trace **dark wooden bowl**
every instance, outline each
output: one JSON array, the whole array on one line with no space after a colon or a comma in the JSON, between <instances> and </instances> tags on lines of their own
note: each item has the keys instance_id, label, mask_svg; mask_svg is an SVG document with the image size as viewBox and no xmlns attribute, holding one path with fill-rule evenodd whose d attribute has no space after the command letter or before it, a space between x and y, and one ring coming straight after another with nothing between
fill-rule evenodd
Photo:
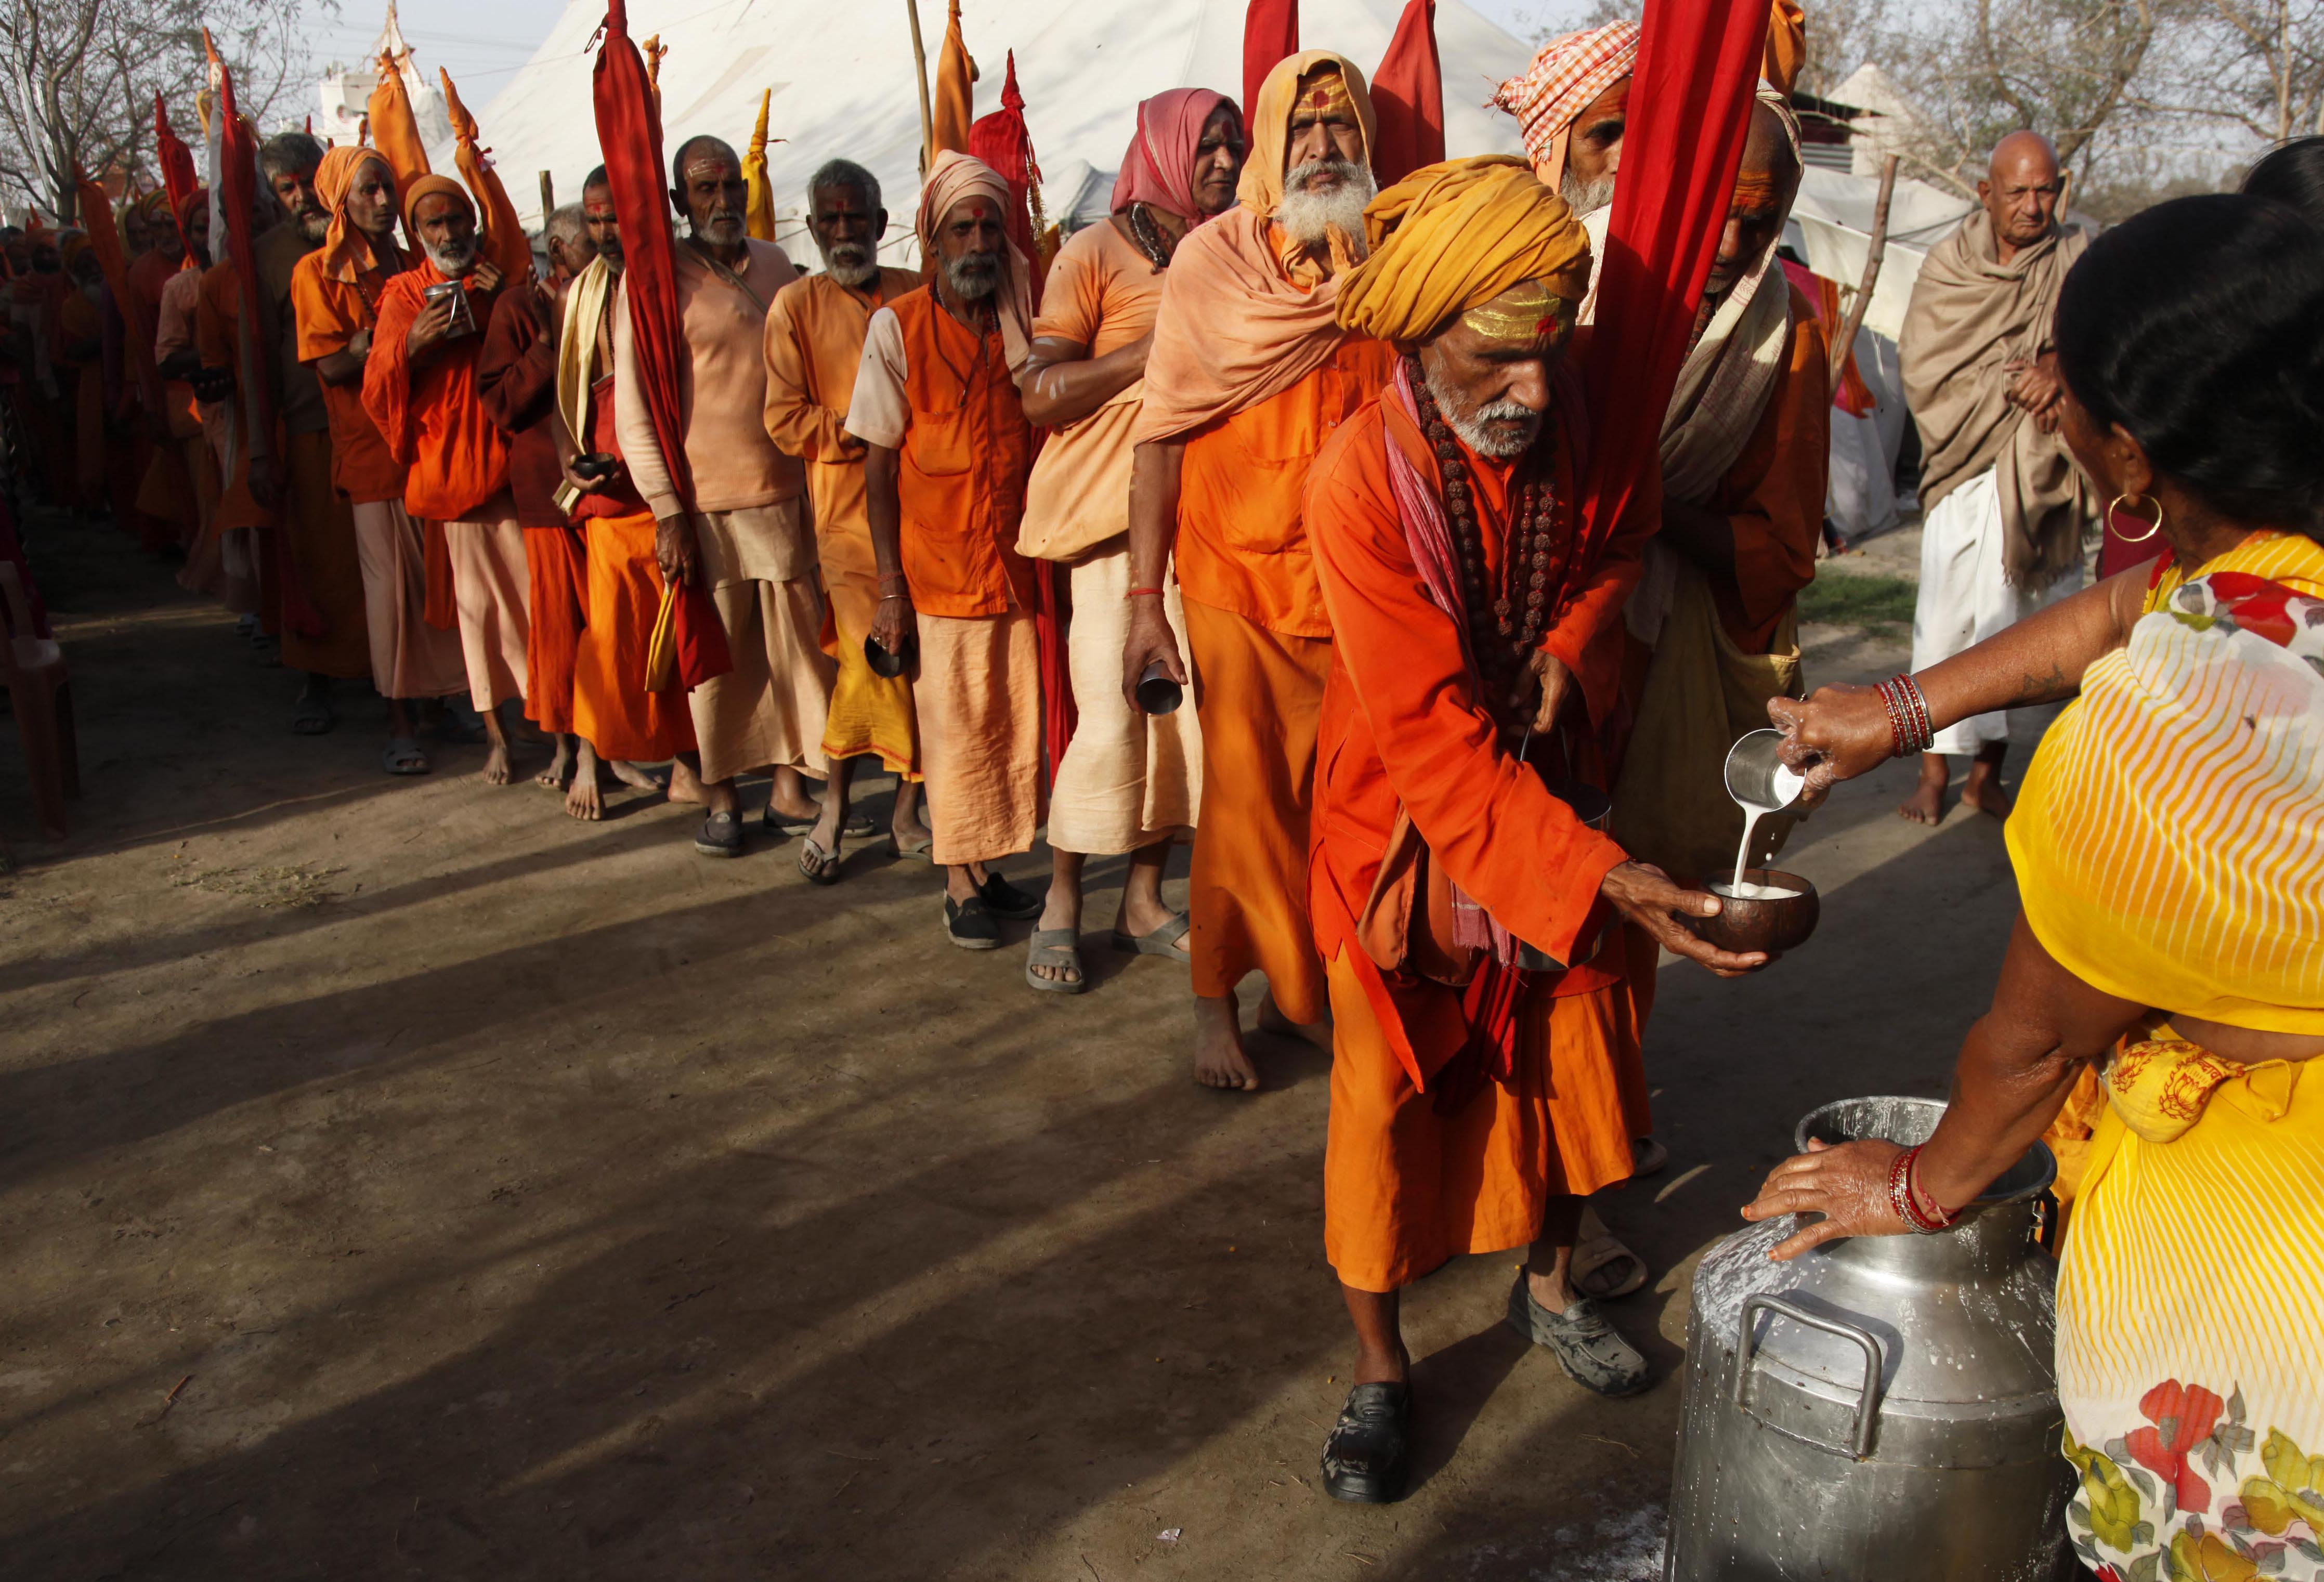
<instances>
[{"instance_id":1,"label":"dark wooden bowl","mask_svg":"<svg viewBox=\"0 0 2324 1582\"><path fill-rule=\"evenodd\" d=\"M1778 870L1752 869L1742 874L1746 882L1797 891L1796 895L1775 899L1732 897L1726 893L1727 878L1709 883L1704 887L1722 900L1722 910L1716 917L1685 919L1692 933L1720 948L1736 952L1766 952L1773 956L1797 947L1812 934L1820 915L1820 900L1812 883L1797 875Z\"/></svg>"}]
</instances>

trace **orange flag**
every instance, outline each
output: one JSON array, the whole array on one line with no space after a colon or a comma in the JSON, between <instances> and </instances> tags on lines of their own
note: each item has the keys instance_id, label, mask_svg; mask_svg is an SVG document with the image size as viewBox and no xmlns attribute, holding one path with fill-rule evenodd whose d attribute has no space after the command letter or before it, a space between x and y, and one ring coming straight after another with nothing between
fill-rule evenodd
<instances>
[{"instance_id":1,"label":"orange flag","mask_svg":"<svg viewBox=\"0 0 2324 1582\"><path fill-rule=\"evenodd\" d=\"M978 79L977 69L965 46L958 0L951 0L947 28L938 62L933 117L934 142L936 150L967 153L973 115L972 85Z\"/></svg>"},{"instance_id":2,"label":"orange flag","mask_svg":"<svg viewBox=\"0 0 2324 1582\"><path fill-rule=\"evenodd\" d=\"M771 241L775 240L776 218L768 170L769 120L771 89L763 90L755 125L742 161L748 199L746 216L746 233L754 239Z\"/></svg>"},{"instance_id":3,"label":"orange flag","mask_svg":"<svg viewBox=\"0 0 2324 1582\"><path fill-rule=\"evenodd\" d=\"M392 56L383 52L379 61L381 80L368 98L367 111L374 145L386 157L396 179L399 194L431 169L399 64Z\"/></svg>"},{"instance_id":4,"label":"orange flag","mask_svg":"<svg viewBox=\"0 0 2324 1582\"><path fill-rule=\"evenodd\" d=\"M530 244L513 206L486 152L477 145L478 125L461 100L448 72L438 69L448 117L456 137L455 165L478 204L484 234L484 256L494 263L512 284L532 278L533 258Z\"/></svg>"}]
</instances>

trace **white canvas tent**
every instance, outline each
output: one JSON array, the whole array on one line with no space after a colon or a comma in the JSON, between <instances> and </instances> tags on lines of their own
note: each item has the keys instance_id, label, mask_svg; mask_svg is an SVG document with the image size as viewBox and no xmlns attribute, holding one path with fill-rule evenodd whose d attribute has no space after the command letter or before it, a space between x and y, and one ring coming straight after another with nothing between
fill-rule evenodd
<instances>
[{"instance_id":1,"label":"white canvas tent","mask_svg":"<svg viewBox=\"0 0 2324 1582\"><path fill-rule=\"evenodd\" d=\"M1893 195L1883 267L1854 347L1858 369L1877 401L1874 414L1860 418L1834 409L1826 514L1848 540L1860 539L1898 525L1902 506L1892 483L1908 416L1899 374L1896 343L1922 262L1932 247L1950 235L1974 205L1929 184L1900 177ZM1810 166L1806 170L1784 241L1815 273L1851 290L1862 277L1877 192L1877 179Z\"/></svg>"},{"instance_id":2,"label":"white canvas tent","mask_svg":"<svg viewBox=\"0 0 2324 1582\"><path fill-rule=\"evenodd\" d=\"M781 240L796 248L807 178L825 159L846 156L871 168L881 181L892 226L885 245L892 258L908 253L922 134L906 0L831 6L798 0L636 0L628 13L633 37L659 32L670 51L659 69L667 145L696 133L718 134L741 148L751 133L761 89L771 89L770 168ZM963 30L981 73L974 95L979 115L997 108L1009 51L1013 50L1035 149L1045 169L1044 202L1088 202L1088 186L1119 167L1139 100L1171 87L1206 86L1240 98L1243 0L965 0ZM528 64L478 116L483 137L529 227L540 225L537 171L549 170L561 200L577 199L581 179L600 161L592 107L593 38L604 14L604 0L573 0ZM1450 153L1522 152L1514 119L1483 106L1496 84L1526 66L1532 50L1457 0L1442 0L1437 14ZM1302 8L1302 41L1342 51L1369 72L1387 50L1403 0L1319 0ZM919 0L931 73L946 25L944 0Z\"/></svg>"}]
</instances>

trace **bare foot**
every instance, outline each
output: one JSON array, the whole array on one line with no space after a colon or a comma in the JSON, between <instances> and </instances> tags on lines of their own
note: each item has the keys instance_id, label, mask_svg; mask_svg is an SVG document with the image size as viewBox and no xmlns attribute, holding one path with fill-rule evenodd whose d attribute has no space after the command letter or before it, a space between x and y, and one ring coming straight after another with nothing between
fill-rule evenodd
<instances>
[{"instance_id":1,"label":"bare foot","mask_svg":"<svg viewBox=\"0 0 2324 1582\"><path fill-rule=\"evenodd\" d=\"M1328 1018L1313 1024L1302 1024L1292 1021L1275 1002L1270 990L1262 999L1256 1016L1256 1025L1261 1030L1278 1035L1301 1039L1327 1053L1332 1050L1332 1024Z\"/></svg>"},{"instance_id":2,"label":"bare foot","mask_svg":"<svg viewBox=\"0 0 2324 1582\"><path fill-rule=\"evenodd\" d=\"M485 765L480 777L487 785L503 786L509 784L512 778L509 745L504 740L493 742L490 747Z\"/></svg>"},{"instance_id":3,"label":"bare foot","mask_svg":"<svg viewBox=\"0 0 2324 1582\"><path fill-rule=\"evenodd\" d=\"M2013 800L2001 786L1997 769L1983 761L1973 762L1962 786L1961 800L1963 805L1973 807L1998 820L2006 820L2013 810Z\"/></svg>"},{"instance_id":4,"label":"bare foot","mask_svg":"<svg viewBox=\"0 0 2324 1582\"><path fill-rule=\"evenodd\" d=\"M1262 1086L1257 1069L1241 1046L1238 1001L1231 995L1218 998L1197 997L1194 1002L1196 1034L1194 1073L1198 1083L1215 1089L1252 1092Z\"/></svg>"},{"instance_id":5,"label":"bare foot","mask_svg":"<svg viewBox=\"0 0 2324 1582\"><path fill-rule=\"evenodd\" d=\"M1948 782L1948 768L1942 754L1923 753L1919 783L1913 796L1898 807L1899 815L1908 821L1927 826L1938 825L1942 816L1942 796Z\"/></svg>"},{"instance_id":6,"label":"bare foot","mask_svg":"<svg viewBox=\"0 0 2324 1582\"><path fill-rule=\"evenodd\" d=\"M595 774L576 776L566 796L564 809L568 816L583 822L597 822L603 817L603 796L599 778Z\"/></svg>"},{"instance_id":7,"label":"bare foot","mask_svg":"<svg viewBox=\"0 0 2324 1582\"><path fill-rule=\"evenodd\" d=\"M603 760L619 782L635 788L651 791L667 790L671 783L669 777L659 772L622 760Z\"/></svg>"},{"instance_id":8,"label":"bare foot","mask_svg":"<svg viewBox=\"0 0 2324 1582\"><path fill-rule=\"evenodd\" d=\"M667 790L667 798L670 803L708 805L708 792L700 778L696 767L682 756L673 761Z\"/></svg>"},{"instance_id":9,"label":"bare foot","mask_svg":"<svg viewBox=\"0 0 2324 1582\"><path fill-rule=\"evenodd\" d=\"M559 733L554 735L555 750L550 762L535 778L536 784L555 789L562 789L573 776L575 760L574 736Z\"/></svg>"}]
</instances>

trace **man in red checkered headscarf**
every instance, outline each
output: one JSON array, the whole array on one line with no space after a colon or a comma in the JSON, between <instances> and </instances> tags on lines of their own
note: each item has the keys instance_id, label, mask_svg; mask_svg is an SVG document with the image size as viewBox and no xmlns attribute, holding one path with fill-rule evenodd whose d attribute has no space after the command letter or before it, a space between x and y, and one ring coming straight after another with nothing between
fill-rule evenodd
<instances>
[{"instance_id":1,"label":"man in red checkered headscarf","mask_svg":"<svg viewBox=\"0 0 2324 1582\"><path fill-rule=\"evenodd\" d=\"M1544 46L1526 72L1502 84L1491 102L1517 117L1527 152L1541 180L1560 193L1577 215L1586 214L1610 203L1641 32L1637 23L1624 21L1559 37Z\"/></svg>"}]
</instances>

